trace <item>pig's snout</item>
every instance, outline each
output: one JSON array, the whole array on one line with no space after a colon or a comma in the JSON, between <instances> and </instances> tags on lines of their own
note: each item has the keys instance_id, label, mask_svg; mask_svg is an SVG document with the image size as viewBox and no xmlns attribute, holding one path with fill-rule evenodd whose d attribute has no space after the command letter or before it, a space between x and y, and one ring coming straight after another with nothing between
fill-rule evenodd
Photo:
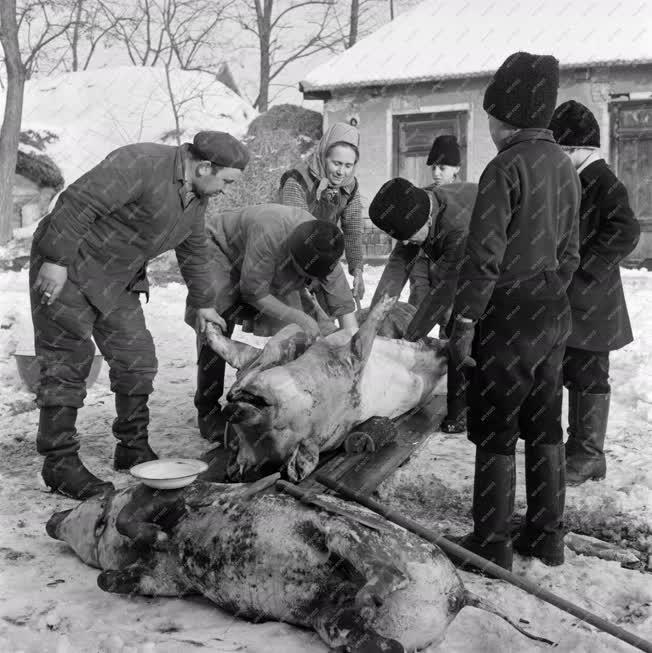
<instances>
[{"instance_id":1,"label":"pig's snout","mask_svg":"<svg viewBox=\"0 0 652 653\"><path fill-rule=\"evenodd\" d=\"M54 539L60 540L61 538L59 534L59 528L65 519L73 510L64 510L66 511L55 512L50 518L46 524L46 531L49 536Z\"/></svg>"}]
</instances>

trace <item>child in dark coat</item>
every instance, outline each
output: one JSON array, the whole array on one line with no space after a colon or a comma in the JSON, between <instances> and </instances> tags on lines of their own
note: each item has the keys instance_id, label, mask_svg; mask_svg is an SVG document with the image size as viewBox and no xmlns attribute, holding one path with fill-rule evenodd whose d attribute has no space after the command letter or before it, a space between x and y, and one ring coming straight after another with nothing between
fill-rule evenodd
<instances>
[{"instance_id":1,"label":"child in dark coat","mask_svg":"<svg viewBox=\"0 0 652 653\"><path fill-rule=\"evenodd\" d=\"M572 279L568 292L572 316L572 331L567 343L563 368L563 380L569 391L569 438L566 444L566 480L568 485L578 485L590 479L599 480L607 475L604 448L610 399L609 370L609 353L632 342L633 337L619 270L619 262L634 250L639 240L640 226L629 205L627 190L614 174L600 155L600 133L598 123L589 109L576 101L562 103L555 111L550 124L554 137L567 154L578 171L582 187L579 234L580 242L580 264Z\"/></svg>"},{"instance_id":2,"label":"child in dark coat","mask_svg":"<svg viewBox=\"0 0 652 653\"><path fill-rule=\"evenodd\" d=\"M526 477L528 508L525 523L514 544L519 552L538 557L547 564L563 564L564 452L561 419L561 368L570 325L569 303L565 291L578 264L578 219L581 186L576 171L547 128L556 102L558 83L558 63L555 57L518 52L505 59L486 90L483 105L489 116L489 130L499 152L483 171L473 212L453 310L454 321L449 346L453 363L473 367L468 396L468 437L476 446L473 504L474 531L462 540L462 546L510 570L512 565L512 522L515 488L515 449L518 438L525 439Z\"/></svg>"}]
</instances>

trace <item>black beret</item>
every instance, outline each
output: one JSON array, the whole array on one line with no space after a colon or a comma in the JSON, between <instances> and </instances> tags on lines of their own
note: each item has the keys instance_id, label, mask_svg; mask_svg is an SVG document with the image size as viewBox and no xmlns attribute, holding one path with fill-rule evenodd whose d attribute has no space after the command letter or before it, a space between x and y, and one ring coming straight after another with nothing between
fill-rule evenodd
<instances>
[{"instance_id":1,"label":"black beret","mask_svg":"<svg viewBox=\"0 0 652 653\"><path fill-rule=\"evenodd\" d=\"M440 135L434 141L427 160L427 165L432 166L437 164L442 165L459 166L461 161L460 150L456 137L453 135Z\"/></svg>"},{"instance_id":2,"label":"black beret","mask_svg":"<svg viewBox=\"0 0 652 653\"><path fill-rule=\"evenodd\" d=\"M598 123L592 112L585 105L573 100L561 104L554 111L549 127L558 145L580 147L600 147L600 131Z\"/></svg>"},{"instance_id":3,"label":"black beret","mask_svg":"<svg viewBox=\"0 0 652 653\"><path fill-rule=\"evenodd\" d=\"M322 279L326 278L334 269L342 256L344 249L344 237L342 232L335 224L322 220L314 219L302 223L295 228L289 237L289 245L290 253L298 267L308 275Z\"/></svg>"},{"instance_id":4,"label":"black beret","mask_svg":"<svg viewBox=\"0 0 652 653\"><path fill-rule=\"evenodd\" d=\"M430 200L427 192L403 178L395 178L385 183L376 194L369 207L369 216L374 225L399 241L407 240L423 227L430 215Z\"/></svg>"},{"instance_id":5,"label":"black beret","mask_svg":"<svg viewBox=\"0 0 652 653\"><path fill-rule=\"evenodd\" d=\"M559 81L559 61L551 55L538 55L525 52L516 52L508 57L495 73L485 92L483 106L486 112L497 119L517 128L547 128L556 104Z\"/></svg>"},{"instance_id":6,"label":"black beret","mask_svg":"<svg viewBox=\"0 0 652 653\"><path fill-rule=\"evenodd\" d=\"M244 170L249 160L249 153L246 147L239 141L229 134L224 132L210 131L204 131L196 134L193 140L193 146L196 153L201 159L209 161L218 166Z\"/></svg>"}]
</instances>

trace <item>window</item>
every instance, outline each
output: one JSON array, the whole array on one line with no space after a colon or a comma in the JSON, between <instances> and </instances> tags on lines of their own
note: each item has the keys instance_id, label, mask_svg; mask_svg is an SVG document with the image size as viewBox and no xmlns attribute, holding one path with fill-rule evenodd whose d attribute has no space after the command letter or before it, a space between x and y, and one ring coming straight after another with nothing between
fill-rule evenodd
<instances>
[{"instance_id":1,"label":"window","mask_svg":"<svg viewBox=\"0 0 652 653\"><path fill-rule=\"evenodd\" d=\"M406 178L416 185L422 187L432 183L431 171L426 162L433 142L438 135L451 134L456 136L460 145L461 153L461 165L459 181L466 180L467 167L466 162L466 139L467 111L458 112L410 114L394 116L393 127L394 146L393 165L394 176Z\"/></svg>"}]
</instances>

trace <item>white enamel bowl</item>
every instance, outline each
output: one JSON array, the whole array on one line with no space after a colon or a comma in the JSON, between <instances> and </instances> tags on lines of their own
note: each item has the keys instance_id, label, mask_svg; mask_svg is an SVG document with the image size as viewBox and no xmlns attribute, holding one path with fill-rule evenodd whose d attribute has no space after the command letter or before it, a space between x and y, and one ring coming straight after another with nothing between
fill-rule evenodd
<instances>
[{"instance_id":1,"label":"white enamel bowl","mask_svg":"<svg viewBox=\"0 0 652 653\"><path fill-rule=\"evenodd\" d=\"M136 465L130 469L130 474L148 486L157 489L175 489L187 486L193 482L199 474L206 470L209 466L204 462L196 459L168 458L146 462Z\"/></svg>"}]
</instances>

